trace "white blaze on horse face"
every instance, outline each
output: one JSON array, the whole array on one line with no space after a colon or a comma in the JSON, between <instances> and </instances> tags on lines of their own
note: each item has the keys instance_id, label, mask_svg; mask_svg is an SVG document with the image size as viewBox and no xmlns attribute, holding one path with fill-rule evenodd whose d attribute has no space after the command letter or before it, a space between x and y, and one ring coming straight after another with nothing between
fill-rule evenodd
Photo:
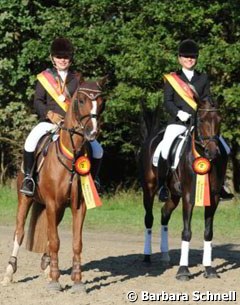
<instances>
[{"instance_id":1,"label":"white blaze on horse face","mask_svg":"<svg viewBox=\"0 0 240 305\"><path fill-rule=\"evenodd\" d=\"M91 120L92 120L93 129L91 133L92 133L92 134L97 132L97 120L95 116L98 115L97 114L97 101L95 100L93 100L92 103L91 115L93 115L94 117L93 116Z\"/></svg>"}]
</instances>

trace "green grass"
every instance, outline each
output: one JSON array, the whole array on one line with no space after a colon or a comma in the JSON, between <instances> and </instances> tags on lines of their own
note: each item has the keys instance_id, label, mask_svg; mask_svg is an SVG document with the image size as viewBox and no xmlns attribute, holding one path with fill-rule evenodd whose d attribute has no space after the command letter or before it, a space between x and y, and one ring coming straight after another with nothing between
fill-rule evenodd
<instances>
[{"instance_id":1,"label":"green grass","mask_svg":"<svg viewBox=\"0 0 240 305\"><path fill-rule=\"evenodd\" d=\"M0 186L0 224L3 225L10 225L14 223L17 209L17 195L16 191L11 189L8 187L4 187Z\"/></svg>"},{"instance_id":2,"label":"green grass","mask_svg":"<svg viewBox=\"0 0 240 305\"><path fill-rule=\"evenodd\" d=\"M130 233L143 234L144 228L144 216L145 212L142 203L142 196L141 192L135 192L131 190L127 192L121 192L111 197L105 196L102 198L103 206L95 209L88 210L85 222L85 228L89 230L108 231L122 233ZM228 242L238 240L240 235L240 201L236 200L232 202L221 202L215 215L214 226L214 239L221 240ZM17 200L16 191L12 190L8 187L0 187L0 225L14 225L17 205ZM203 209L199 207L195 207L193 213L192 226L193 238L202 240L204 227L203 216ZM182 229L182 211L180 205L173 213L169 223L169 229L172 236L180 238ZM162 205L156 199L154 206L154 219L153 233L159 234L161 211ZM61 225L70 229L71 223L71 210L67 209Z\"/></svg>"}]
</instances>

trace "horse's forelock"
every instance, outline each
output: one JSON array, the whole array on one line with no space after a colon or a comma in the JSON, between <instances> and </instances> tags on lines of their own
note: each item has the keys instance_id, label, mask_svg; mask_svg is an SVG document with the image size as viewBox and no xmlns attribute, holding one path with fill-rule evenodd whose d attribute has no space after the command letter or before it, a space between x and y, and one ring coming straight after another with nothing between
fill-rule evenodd
<instances>
[{"instance_id":1,"label":"horse's forelock","mask_svg":"<svg viewBox=\"0 0 240 305\"><path fill-rule=\"evenodd\" d=\"M101 87L99 87L98 83L93 81L84 81L80 83L79 87L82 88L86 88L90 90L97 90L101 91Z\"/></svg>"},{"instance_id":2,"label":"horse's forelock","mask_svg":"<svg viewBox=\"0 0 240 305\"><path fill-rule=\"evenodd\" d=\"M218 108L218 104L217 101L213 100L209 98L207 99L205 99L199 102L198 105L199 108L207 109L212 108Z\"/></svg>"}]
</instances>

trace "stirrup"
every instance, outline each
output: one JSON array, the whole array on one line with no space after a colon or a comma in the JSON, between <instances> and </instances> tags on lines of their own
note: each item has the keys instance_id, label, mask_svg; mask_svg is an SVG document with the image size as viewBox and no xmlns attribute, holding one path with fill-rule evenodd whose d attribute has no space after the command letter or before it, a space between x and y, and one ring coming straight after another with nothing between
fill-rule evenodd
<instances>
[{"instance_id":1,"label":"stirrup","mask_svg":"<svg viewBox=\"0 0 240 305\"><path fill-rule=\"evenodd\" d=\"M166 202L169 198L169 192L168 188L164 185L162 185L159 190L159 201Z\"/></svg>"},{"instance_id":2,"label":"stirrup","mask_svg":"<svg viewBox=\"0 0 240 305\"><path fill-rule=\"evenodd\" d=\"M20 188L20 192L28 196L33 196L34 194L36 185L34 179L31 177L30 176L26 176L23 180L21 190Z\"/></svg>"}]
</instances>

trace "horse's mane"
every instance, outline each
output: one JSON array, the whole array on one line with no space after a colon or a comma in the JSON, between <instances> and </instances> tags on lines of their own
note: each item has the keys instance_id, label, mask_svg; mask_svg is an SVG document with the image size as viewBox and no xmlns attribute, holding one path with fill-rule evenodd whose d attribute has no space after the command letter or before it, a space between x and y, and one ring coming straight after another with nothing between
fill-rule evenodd
<instances>
[{"instance_id":1,"label":"horse's mane","mask_svg":"<svg viewBox=\"0 0 240 305\"><path fill-rule=\"evenodd\" d=\"M151 135L156 134L164 125L161 119L161 117L160 113L162 109L159 104L158 106L157 106L153 109L148 108L146 105L145 101L142 100L141 103L140 125L141 142L144 143L147 138Z\"/></svg>"}]
</instances>

